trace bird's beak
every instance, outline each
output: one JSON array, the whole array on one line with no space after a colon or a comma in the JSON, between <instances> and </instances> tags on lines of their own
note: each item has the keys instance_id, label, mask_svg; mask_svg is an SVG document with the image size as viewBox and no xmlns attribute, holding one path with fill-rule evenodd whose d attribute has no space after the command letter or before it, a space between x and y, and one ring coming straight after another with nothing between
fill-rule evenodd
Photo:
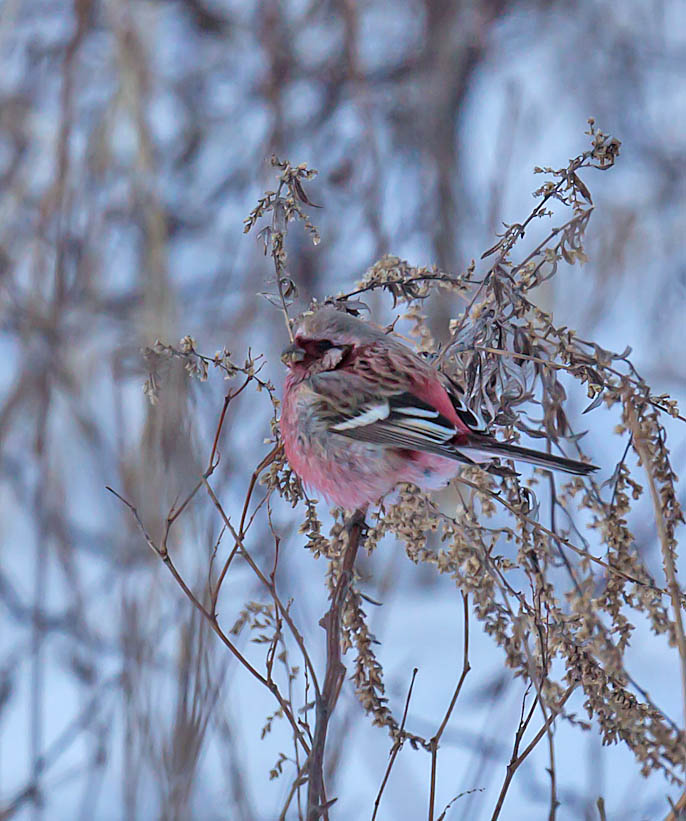
<instances>
[{"instance_id":1,"label":"bird's beak","mask_svg":"<svg viewBox=\"0 0 686 821\"><path fill-rule=\"evenodd\" d=\"M305 351L295 343L294 343L282 350L281 358L282 362L289 367L303 360L305 356Z\"/></svg>"}]
</instances>

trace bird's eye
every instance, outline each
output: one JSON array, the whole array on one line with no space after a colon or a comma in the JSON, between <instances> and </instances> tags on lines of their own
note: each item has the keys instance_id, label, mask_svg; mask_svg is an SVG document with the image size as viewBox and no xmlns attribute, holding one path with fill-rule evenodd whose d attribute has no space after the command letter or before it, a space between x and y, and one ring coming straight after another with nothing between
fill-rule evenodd
<instances>
[{"instance_id":1,"label":"bird's eye","mask_svg":"<svg viewBox=\"0 0 686 821\"><path fill-rule=\"evenodd\" d=\"M295 344L299 346L305 352L308 357L317 358L336 346L329 340L321 340L307 339L300 337L296 337Z\"/></svg>"}]
</instances>

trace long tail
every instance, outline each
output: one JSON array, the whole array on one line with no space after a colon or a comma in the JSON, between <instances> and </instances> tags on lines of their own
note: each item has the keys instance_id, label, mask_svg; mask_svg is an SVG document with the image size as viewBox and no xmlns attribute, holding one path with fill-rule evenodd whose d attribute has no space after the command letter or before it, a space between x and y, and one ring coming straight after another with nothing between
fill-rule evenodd
<instances>
[{"instance_id":1,"label":"long tail","mask_svg":"<svg viewBox=\"0 0 686 821\"><path fill-rule=\"evenodd\" d=\"M456 446L457 450L477 462L485 458L502 457L521 461L546 468L557 470L577 475L587 475L597 470L597 466L564 457L550 454L513 444L502 443L489 436L474 436L467 446Z\"/></svg>"}]
</instances>

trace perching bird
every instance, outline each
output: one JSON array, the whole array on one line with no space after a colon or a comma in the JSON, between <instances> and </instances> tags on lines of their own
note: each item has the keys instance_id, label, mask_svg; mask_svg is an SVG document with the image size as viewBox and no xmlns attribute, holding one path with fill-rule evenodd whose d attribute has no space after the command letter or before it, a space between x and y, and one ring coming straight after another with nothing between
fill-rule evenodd
<instances>
[{"instance_id":1,"label":"perching bird","mask_svg":"<svg viewBox=\"0 0 686 821\"><path fill-rule=\"evenodd\" d=\"M426 490L442 486L457 474L459 463L490 465L495 457L510 458L583 476L597 469L592 465L496 440L463 401L455 385L393 335L334 307L326 306L304 316L295 330L295 342L283 352L282 359L289 369L284 388L281 429L287 460L301 480L338 506L352 510L376 502L399 482L411 482Z\"/></svg>"}]
</instances>

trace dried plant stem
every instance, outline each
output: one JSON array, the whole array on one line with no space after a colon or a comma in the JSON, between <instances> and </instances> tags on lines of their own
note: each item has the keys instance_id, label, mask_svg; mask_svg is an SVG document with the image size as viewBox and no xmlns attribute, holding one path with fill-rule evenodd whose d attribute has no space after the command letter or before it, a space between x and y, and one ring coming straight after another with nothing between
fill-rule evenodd
<instances>
[{"instance_id":1,"label":"dried plant stem","mask_svg":"<svg viewBox=\"0 0 686 821\"><path fill-rule=\"evenodd\" d=\"M317 821L322 815L327 818L329 805L326 800L323 776L324 756L329 722L337 702L345 673L345 668L341 661L341 612L352 579L354 566L364 526L364 511L356 511L347 523L348 543L343 554L337 582L331 597L331 604L327 612L320 621L320 625L325 629L327 640L327 662L324 682L321 694L317 695L315 707L316 711L315 728L308 770L309 775L307 805L307 821Z\"/></svg>"},{"instance_id":2,"label":"dried plant stem","mask_svg":"<svg viewBox=\"0 0 686 821\"><path fill-rule=\"evenodd\" d=\"M394 741L390 754L390 759L388 764L378 793L375 800L373 813L371 821L375 821L378 811L382 795L389 778L392 769L398 754L402 748L405 738L404 731L409 705L416 676L418 672L418 668L414 668L406 700L402 718L398 733Z\"/></svg>"},{"instance_id":3,"label":"dried plant stem","mask_svg":"<svg viewBox=\"0 0 686 821\"><path fill-rule=\"evenodd\" d=\"M429 804L429 821L434 821L437 766L437 756L440 740L447 725L467 675L471 668L469 661L469 620L468 595L461 592L463 603L464 627L463 660L462 671L449 705L437 732L430 740L431 764L431 774Z\"/></svg>"},{"instance_id":4,"label":"dried plant stem","mask_svg":"<svg viewBox=\"0 0 686 821\"><path fill-rule=\"evenodd\" d=\"M531 221L540 215L544 213L546 203L557 194L566 182L565 178L561 178L533 209L523 223L511 225L498 243L482 255L482 259L499 250L498 257L479 285L465 309L459 322L453 332L452 339L441 352L436 360L438 364L445 359L460 331L469 317L471 311L480 295L496 270L507 259L508 255L518 240L525 236L525 231ZM533 257L556 235L585 216L586 211L583 215L577 214L563 226L553 229L550 233L526 259L520 266ZM570 163L570 167L576 169L582 166L585 157L590 156L588 152Z\"/></svg>"},{"instance_id":5,"label":"dried plant stem","mask_svg":"<svg viewBox=\"0 0 686 821\"><path fill-rule=\"evenodd\" d=\"M532 589L532 596L535 603L535 622L538 639L538 656L531 652L528 641L524 642L531 670L531 680L536 689L539 708L543 717L548 742L550 787L550 805L548 821L555 821L557 808L559 804L557 797L557 778L556 774L554 741L551 726L548 721L549 715L546 705L546 699L542 688L550 668L550 661L547 643L547 639L549 635L549 626L546 619L545 629L542 623L541 608L541 589L536 590L534 582L530 577ZM536 675L536 657L541 661L542 676ZM553 498L553 511L554 509L554 496Z\"/></svg>"},{"instance_id":6,"label":"dried plant stem","mask_svg":"<svg viewBox=\"0 0 686 821\"><path fill-rule=\"evenodd\" d=\"M275 250L272 254L274 262L277 286L278 293L281 304L281 308L290 342L294 342L294 337L287 306L286 298L283 287L283 278L284 274L283 267ZM276 218L276 209L275 211L275 220Z\"/></svg>"},{"instance_id":7,"label":"dried plant stem","mask_svg":"<svg viewBox=\"0 0 686 821\"><path fill-rule=\"evenodd\" d=\"M550 764L549 769L549 773L551 781L550 787L551 791L550 802L549 821L555 821L557 808L559 805L559 801L557 797L557 785L554 740L550 726L547 726L547 732ZM545 716L545 709L541 701L541 708Z\"/></svg>"},{"instance_id":8,"label":"dried plant stem","mask_svg":"<svg viewBox=\"0 0 686 821\"><path fill-rule=\"evenodd\" d=\"M208 475L214 470L216 453L227 410L231 401L241 394L246 387L251 383L252 377L248 376L237 390L233 391L228 391L225 396L222 409L218 423L208 464L207 471Z\"/></svg>"},{"instance_id":9,"label":"dried plant stem","mask_svg":"<svg viewBox=\"0 0 686 821\"><path fill-rule=\"evenodd\" d=\"M251 477L242 510L238 531L232 526L223 512L207 481L208 475L203 476L202 481L216 506L218 506L227 527L234 537L235 544L233 549L227 558L211 593L211 610L215 612L220 591L230 565L238 550L243 544L247 514L254 489L261 472L272 463L281 449L281 446L276 446L264 458L255 469Z\"/></svg>"},{"instance_id":10,"label":"dried plant stem","mask_svg":"<svg viewBox=\"0 0 686 821\"><path fill-rule=\"evenodd\" d=\"M683 793L679 799L674 805L670 800L671 810L665 820L666 821L680 821L684 817L683 814L686 809L686 793ZM605 821L604 817L601 821Z\"/></svg>"},{"instance_id":11,"label":"dried plant stem","mask_svg":"<svg viewBox=\"0 0 686 821\"><path fill-rule=\"evenodd\" d=\"M306 778L306 772L308 765L307 759L301 766L299 766L295 777L292 782L282 810L279 816L279 821L287 821L287 812L295 794L300 792L300 788ZM297 817L302 818L300 810Z\"/></svg>"},{"instance_id":12,"label":"dried plant stem","mask_svg":"<svg viewBox=\"0 0 686 821\"><path fill-rule=\"evenodd\" d=\"M502 356L524 361L530 361L542 366L555 370L565 371L574 374L578 373L579 369L584 367L583 363L572 365L546 360L536 356L487 346L475 346L475 350L499 356ZM686 422L686 417L678 413L671 411L664 407L652 398L648 398L648 403L653 407L658 410L682 421ZM607 371L622 379L627 379L625 375L613 368L607 367ZM640 387L641 383L635 379L628 379L635 386Z\"/></svg>"},{"instance_id":13,"label":"dried plant stem","mask_svg":"<svg viewBox=\"0 0 686 821\"><path fill-rule=\"evenodd\" d=\"M678 583L675 562L674 546L667 531L662 504L654 472L654 461L652 460L645 434L641 427L635 409L628 401L625 405L625 412L632 434L632 444L641 461L647 476L662 555L665 574L674 613L674 625L678 650L680 658L684 726L686 730L686 637L684 633L681 605L682 592ZM686 755L683 763L686 764Z\"/></svg>"},{"instance_id":14,"label":"dried plant stem","mask_svg":"<svg viewBox=\"0 0 686 821\"><path fill-rule=\"evenodd\" d=\"M129 509L137 524L148 546L160 557L171 573L177 583L187 597L209 623L212 629L222 642L243 667L262 685L272 692L285 716L289 722L306 755L310 754L310 748L287 701L281 693L275 682L261 675L228 637L221 628L214 613L210 612L197 598L181 576L165 546L157 546L147 532L135 506L107 485L107 489Z\"/></svg>"},{"instance_id":15,"label":"dried plant stem","mask_svg":"<svg viewBox=\"0 0 686 821\"><path fill-rule=\"evenodd\" d=\"M254 472L244 507L239 531L235 530L212 488L205 478L203 482L210 498L217 509L227 529L233 536L235 543L231 556L240 551L242 557L247 563L263 585L269 592L272 597L281 617L287 624L302 653L304 662L308 669L315 689L315 694L319 694L319 686L315 670L309 655L306 649L302 635L291 618L288 609L280 599L275 588L274 578L268 578L259 567L245 548L243 541L244 536L243 525L245 518L248 500L260 470L272 461L275 448L263 461L258 469ZM217 600L213 595L213 616L216 620L214 606ZM268 457L272 457L268 463Z\"/></svg>"},{"instance_id":16,"label":"dried plant stem","mask_svg":"<svg viewBox=\"0 0 686 821\"><path fill-rule=\"evenodd\" d=\"M496 821L500 815L508 789L516 771L548 731L559 712L578 685L574 684L568 688L557 707L557 711L553 711L528 746L519 754L519 749L524 734L537 703L537 696L526 719L521 721L516 733L512 756L507 766L505 778L491 820Z\"/></svg>"}]
</instances>

